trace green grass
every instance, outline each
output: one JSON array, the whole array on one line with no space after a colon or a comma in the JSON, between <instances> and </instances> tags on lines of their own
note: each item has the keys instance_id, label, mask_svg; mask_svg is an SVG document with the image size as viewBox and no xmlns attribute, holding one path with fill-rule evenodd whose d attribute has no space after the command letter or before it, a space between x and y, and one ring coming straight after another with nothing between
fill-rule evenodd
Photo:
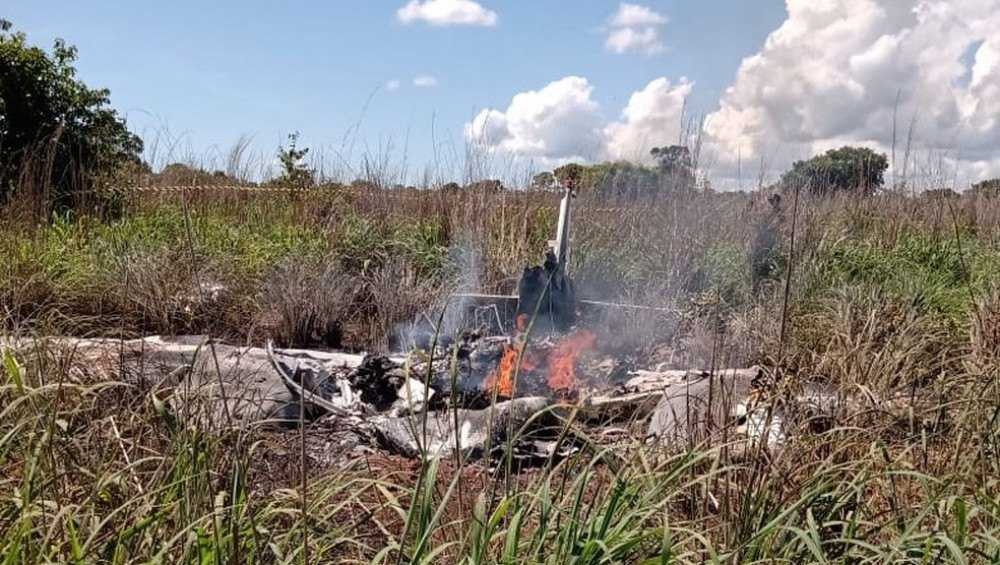
<instances>
[{"instance_id":1,"label":"green grass","mask_svg":"<svg viewBox=\"0 0 1000 565\"><path fill-rule=\"evenodd\" d=\"M1000 311L994 276L1000 266L1000 224L983 203L958 201L958 240L938 209L896 197L803 204L785 342L778 343L789 222L780 224L779 270L756 292L750 287L750 249L757 221L743 199L706 196L623 208L611 215L580 205L571 266L589 291L677 308L680 317L634 325L676 353L677 365L766 363L790 387L817 381L845 394L908 399L845 416L818 432L808 421L783 452L740 457L720 443L655 450L638 439L607 445L512 477L474 462L416 461L377 454L310 463L306 494L301 491L298 436L255 429L225 430L173 411L148 389L119 382L113 372L39 341L30 347L4 348L0 392L0 552L5 563L295 563L308 562L445 563L1000 563L1000 344L991 339L989 312ZM6 329L24 334L209 333L252 342L272 335L271 317L301 315L306 301L320 324L342 321L359 347L373 347L400 323L430 305L461 271L456 249L476 254L482 291L503 291L526 263L537 262L555 219L551 201L537 195L388 198L379 192L326 200L264 198L133 202L121 218L106 223L90 217L60 217L41 227L5 221L0 227L0 304ZM218 304L190 305L191 288L205 280L223 283L229 291ZM325 429L308 428L307 436L322 446ZM313 280L351 288L314 288Z\"/></svg>"},{"instance_id":2,"label":"green grass","mask_svg":"<svg viewBox=\"0 0 1000 565\"><path fill-rule=\"evenodd\" d=\"M258 274L268 267L293 255L306 258L322 255L330 246L323 232L311 226L304 226L289 219L262 218L240 221L209 213L192 213L187 219L179 207L163 206L106 224L82 218L59 217L32 238L22 242L19 252L21 259L32 258L39 261L52 280L67 284L86 280L114 267L123 257L158 254L168 250L194 249L195 255L209 260L230 259L245 273Z\"/></svg>"},{"instance_id":3,"label":"green grass","mask_svg":"<svg viewBox=\"0 0 1000 565\"><path fill-rule=\"evenodd\" d=\"M413 221L387 222L370 219L352 213L345 216L337 227L334 247L341 262L349 270L363 272L378 264L382 264L394 258L413 264L422 275L433 275L443 267L448 249L448 241L440 222L419 220Z\"/></svg>"},{"instance_id":4,"label":"green grass","mask_svg":"<svg viewBox=\"0 0 1000 565\"><path fill-rule=\"evenodd\" d=\"M850 285L881 289L894 298L906 301L919 311L937 314L955 320L967 317L971 305L970 290L975 295L985 293L996 283L995 274L1000 266L1000 250L985 246L975 239L965 235L960 243L953 237L915 233L903 234L891 247L879 242L851 239L839 242L821 250L810 268L811 279L807 283L814 294L819 296L827 289Z\"/></svg>"}]
</instances>

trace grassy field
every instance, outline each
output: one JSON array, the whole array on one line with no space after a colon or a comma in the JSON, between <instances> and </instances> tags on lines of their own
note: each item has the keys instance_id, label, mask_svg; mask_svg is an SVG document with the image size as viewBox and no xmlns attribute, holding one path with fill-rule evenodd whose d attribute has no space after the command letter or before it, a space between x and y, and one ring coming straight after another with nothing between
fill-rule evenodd
<instances>
[{"instance_id":1,"label":"grassy field","mask_svg":"<svg viewBox=\"0 0 1000 565\"><path fill-rule=\"evenodd\" d=\"M763 364L788 388L817 381L844 393L908 399L895 409L865 411L816 434L802 429L782 451L735 458L723 444L697 445L665 452L639 442L580 454L512 477L474 463L405 460L382 454L301 463L296 433L209 427L179 420L144 389L114 381L43 345L4 350L0 401L0 542L4 563L175 562L228 563L368 562L515 563L829 562L1000 563L1000 251L1000 200L970 196L955 199L894 195L790 199L776 213L760 195L705 193L645 203L578 199L571 270L583 295L667 307L671 313L628 319L626 332L638 362L682 368ZM537 262L554 227L557 196L541 192L343 190L308 193L193 192L128 194L118 217L65 215L41 226L9 212L0 216L0 315L6 335L30 338L49 335L128 337L153 334L212 334L234 343L261 343L270 336L283 345L382 350L395 346L399 327L471 282L482 292L509 292L525 264ZM322 441L322 428L309 428L306 441Z\"/></svg>"}]
</instances>

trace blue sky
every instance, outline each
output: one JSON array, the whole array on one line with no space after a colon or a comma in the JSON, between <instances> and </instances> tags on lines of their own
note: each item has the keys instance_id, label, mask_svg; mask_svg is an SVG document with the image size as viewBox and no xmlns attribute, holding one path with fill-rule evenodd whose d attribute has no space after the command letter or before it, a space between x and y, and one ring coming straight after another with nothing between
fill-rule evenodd
<instances>
[{"instance_id":1,"label":"blue sky","mask_svg":"<svg viewBox=\"0 0 1000 565\"><path fill-rule=\"evenodd\" d=\"M586 76L594 86L594 96L609 119L618 114L632 92L657 77L688 77L696 83L690 104L708 110L733 78L741 58L759 49L767 34L785 18L781 1L652 1L644 4L669 18L662 32L667 51L653 56L636 53L616 54L605 50L602 28L618 7L618 1L498 1L485 3L500 16L494 27L463 26L439 27L420 22L404 24L395 15L403 0L276 2L272 1L156 2L115 1L50 3L33 0L8 0L5 15L35 43L48 45L58 36L80 48L79 73L90 84L110 87L113 104L127 115L134 130L145 132L166 125L198 154L213 145L227 146L243 133L253 134L257 146L276 146L287 132L299 130L307 144L340 146L346 132L361 120L359 142L374 145L391 137L399 147L408 137L410 159L417 163L431 158L432 121L439 141L462 142L462 125L484 107L504 107L515 93L536 88L568 75ZM436 87L416 88L411 82L418 74L436 77ZM398 79L401 88L390 93L383 86Z\"/></svg>"},{"instance_id":2,"label":"blue sky","mask_svg":"<svg viewBox=\"0 0 1000 565\"><path fill-rule=\"evenodd\" d=\"M794 159L847 142L890 151L893 115L915 128L913 159L893 165L894 174L980 177L1000 174L1000 69L1000 0L636 0L632 1L382 0L161 2L113 0L86 2L7 0L2 14L37 44L48 45L58 36L80 48L79 73L90 85L110 87L113 103L147 139L166 128L181 141L175 157L202 156L229 147L241 134L252 134L255 148L270 155L288 132L297 131L314 151L338 151L353 164L365 149L376 154L391 139L399 161L405 144L411 174L442 153L460 154L468 142L545 166L576 159L627 158L678 138L681 112L705 114L705 175L730 178L747 162L758 162L772 174ZM434 86L416 87L415 77L433 77Z\"/></svg>"}]
</instances>

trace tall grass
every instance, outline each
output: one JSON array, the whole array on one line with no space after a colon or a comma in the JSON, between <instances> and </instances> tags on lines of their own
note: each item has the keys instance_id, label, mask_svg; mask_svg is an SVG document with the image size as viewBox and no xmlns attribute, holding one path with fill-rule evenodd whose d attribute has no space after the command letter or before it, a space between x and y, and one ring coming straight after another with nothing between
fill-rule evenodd
<instances>
[{"instance_id":1,"label":"tall grass","mask_svg":"<svg viewBox=\"0 0 1000 565\"><path fill-rule=\"evenodd\" d=\"M990 562L1000 557L1000 506L998 502L997 428L984 418L998 405L1000 387L974 374L949 376L949 396L900 414L860 413L819 434L802 433L780 453L740 460L727 455L726 444L663 452L631 441L578 455L513 477L514 489L504 489L504 474L475 464L427 459L410 463L386 456L350 454L318 469L309 478L308 537L303 534L294 437L253 429L219 430L169 411L150 391L80 372L78 354L37 342L4 356L2 463L5 470L0 542L7 562L297 562L307 549L314 562L614 563L619 562ZM325 453L311 450L308 456L321 461ZM323 444L320 429L308 433Z\"/></svg>"},{"instance_id":2,"label":"tall grass","mask_svg":"<svg viewBox=\"0 0 1000 565\"><path fill-rule=\"evenodd\" d=\"M1000 343L996 333L1000 296L992 276L1000 259L1000 204L967 196L952 203L896 195L802 201L784 345L779 347L783 264L759 286L751 278L754 234L764 214L754 196L705 194L655 204L578 201L571 269L583 295L665 307L673 313L597 320L606 340L628 333L637 362L681 367L765 363L784 389L816 382L860 403L832 417L797 416L798 431L781 451L740 450L730 441L665 448L606 438L575 425L594 448L516 475L478 462L402 458L359 450L332 453L337 430L317 423L303 437L252 427L236 428L175 411L152 389L118 379L118 367L39 337L46 334L124 336L158 333L208 333L251 343L276 335L289 345L321 344L333 327L348 348L388 347L399 324L440 303L461 273L451 251L460 245L478 255L480 290L508 293L525 262L536 262L554 223L554 195L513 192L388 191L347 188L310 194L216 192L130 195L118 220L66 215L44 226L5 217L0 223L0 302L5 334L26 339L5 342L0 400L0 550L6 563L79 562L382 562L500 563L841 562L1000 562ZM791 227L787 216L773 227L784 242Z\"/></svg>"}]
</instances>

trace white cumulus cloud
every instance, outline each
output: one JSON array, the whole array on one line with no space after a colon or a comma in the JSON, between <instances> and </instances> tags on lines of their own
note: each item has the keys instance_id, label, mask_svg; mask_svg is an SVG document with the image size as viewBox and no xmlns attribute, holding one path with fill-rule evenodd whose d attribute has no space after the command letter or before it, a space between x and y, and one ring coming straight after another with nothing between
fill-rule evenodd
<instances>
[{"instance_id":1,"label":"white cumulus cloud","mask_svg":"<svg viewBox=\"0 0 1000 565\"><path fill-rule=\"evenodd\" d=\"M424 22L434 26L444 26L463 25L492 27L496 25L499 19L497 13L472 0L412 0L397 10L397 17L402 23L407 24L418 22Z\"/></svg>"},{"instance_id":2,"label":"white cumulus cloud","mask_svg":"<svg viewBox=\"0 0 1000 565\"><path fill-rule=\"evenodd\" d=\"M631 52L638 52L651 55L663 52L665 48L660 35L661 29L668 22L668 18L645 6L627 3L621 3L616 13L609 19L605 46L609 51L620 54Z\"/></svg>"},{"instance_id":3,"label":"white cumulus cloud","mask_svg":"<svg viewBox=\"0 0 1000 565\"><path fill-rule=\"evenodd\" d=\"M386 90L391 92L399 89L401 85L400 81L396 79L393 79L386 82L385 86Z\"/></svg>"},{"instance_id":4,"label":"white cumulus cloud","mask_svg":"<svg viewBox=\"0 0 1000 565\"><path fill-rule=\"evenodd\" d=\"M649 150L655 147L677 143L681 132L685 102L694 85L683 77L677 84L673 84L667 79L662 77L652 81L644 88L632 94L628 103L622 112L621 120L605 126L605 153L608 158L641 161L647 159Z\"/></svg>"},{"instance_id":5,"label":"white cumulus cloud","mask_svg":"<svg viewBox=\"0 0 1000 565\"><path fill-rule=\"evenodd\" d=\"M1000 4L1000 0L787 0L788 18L770 35L761 51L743 60L733 84L724 92L718 109L708 117L706 129L722 158L751 158L784 148L788 160L843 143L862 143L886 151L891 150L894 120L897 128L897 148L905 144L912 123L914 141L922 148L974 166L980 172L1000 169L996 150L1000 143Z\"/></svg>"},{"instance_id":6,"label":"white cumulus cloud","mask_svg":"<svg viewBox=\"0 0 1000 565\"><path fill-rule=\"evenodd\" d=\"M903 173L917 185L1000 176L1000 0L786 0L788 18L768 36L760 51L743 59L734 79L705 121L702 162L711 164L707 173L720 180L735 178L736 163L764 163L770 177L789 167L791 161L842 145L864 145L892 155L895 128L894 179ZM616 119L607 120L593 95L595 88L585 77L569 76L539 88L514 95L507 107L482 110L465 128L466 137L489 148L547 163L571 160L644 159L651 147L678 143L686 100L695 87L689 80L658 78L634 92ZM668 19L638 4L622 4L608 22L608 32L632 30L611 42L623 51L650 51L650 44L660 45L658 31ZM643 30L651 25L656 32L651 41Z\"/></svg>"},{"instance_id":7,"label":"white cumulus cloud","mask_svg":"<svg viewBox=\"0 0 1000 565\"><path fill-rule=\"evenodd\" d=\"M515 95L505 110L487 109L480 112L465 128L466 138L477 144L517 156L545 160L590 159L602 150L602 123L597 102L591 98L593 88L586 78L569 76L550 83L539 90L522 92Z\"/></svg>"},{"instance_id":8,"label":"white cumulus cloud","mask_svg":"<svg viewBox=\"0 0 1000 565\"><path fill-rule=\"evenodd\" d=\"M625 159L644 160L652 147L675 143L679 136L685 100L694 85L684 79L675 85L665 78L658 78L632 95L619 120L610 122L602 118L599 104L592 98L593 88L586 78L570 76L550 83L539 90L515 94L506 110L490 109L483 110L465 126L465 137L481 146L517 156L536 159L544 163L554 163L575 160Z\"/></svg>"}]
</instances>

